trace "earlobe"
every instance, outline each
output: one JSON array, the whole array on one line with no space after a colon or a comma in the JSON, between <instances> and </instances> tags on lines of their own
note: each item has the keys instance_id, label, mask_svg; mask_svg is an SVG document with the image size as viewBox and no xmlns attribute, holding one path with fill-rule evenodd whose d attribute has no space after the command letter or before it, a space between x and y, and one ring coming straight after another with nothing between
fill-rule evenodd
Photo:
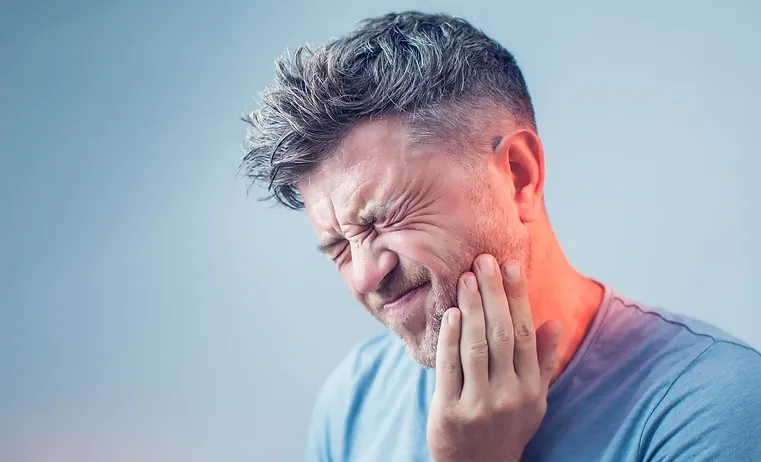
<instances>
[{"instance_id":1,"label":"earlobe","mask_svg":"<svg viewBox=\"0 0 761 462\"><path fill-rule=\"evenodd\" d=\"M494 152L502 159L506 159L509 164L509 169L514 188L514 200L518 209L519 216L524 223L536 220L543 211L543 191L545 174L543 148L539 137L533 130L521 129L501 139Z\"/></svg>"}]
</instances>

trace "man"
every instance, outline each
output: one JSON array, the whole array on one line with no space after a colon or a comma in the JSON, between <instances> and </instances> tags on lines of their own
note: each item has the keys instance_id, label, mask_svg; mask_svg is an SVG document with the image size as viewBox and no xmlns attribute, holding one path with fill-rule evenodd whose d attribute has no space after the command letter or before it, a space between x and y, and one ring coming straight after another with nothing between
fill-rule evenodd
<instances>
[{"instance_id":1,"label":"man","mask_svg":"<svg viewBox=\"0 0 761 462\"><path fill-rule=\"evenodd\" d=\"M303 48L279 61L275 81L263 94L260 108L251 114L243 170L253 181L266 184L277 201L296 210L305 207L324 252L334 263L356 299L393 332L359 344L328 378L317 399L309 439L310 461L663 461L761 461L761 355L743 342L701 322L634 302L606 285L577 273L566 259L548 221L543 200L545 166L531 101L522 74L510 53L462 19L407 11L368 20L353 32L311 52Z\"/></svg>"}]
</instances>

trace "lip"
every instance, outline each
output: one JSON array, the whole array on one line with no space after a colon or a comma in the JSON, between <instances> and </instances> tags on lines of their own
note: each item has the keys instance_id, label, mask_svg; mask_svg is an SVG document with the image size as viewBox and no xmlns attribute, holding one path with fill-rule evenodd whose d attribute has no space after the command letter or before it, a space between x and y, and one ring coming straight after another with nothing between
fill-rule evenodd
<instances>
[{"instance_id":1,"label":"lip","mask_svg":"<svg viewBox=\"0 0 761 462\"><path fill-rule=\"evenodd\" d=\"M428 284L424 284L410 290L394 300L388 303L384 304L384 311L394 315L401 315L407 312L414 302L424 291Z\"/></svg>"}]
</instances>

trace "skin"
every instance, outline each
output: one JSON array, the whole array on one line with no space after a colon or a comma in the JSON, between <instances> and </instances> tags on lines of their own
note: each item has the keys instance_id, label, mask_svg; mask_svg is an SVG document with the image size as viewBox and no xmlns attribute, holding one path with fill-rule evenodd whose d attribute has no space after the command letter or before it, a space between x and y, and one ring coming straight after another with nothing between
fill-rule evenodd
<instances>
[{"instance_id":1,"label":"skin","mask_svg":"<svg viewBox=\"0 0 761 462\"><path fill-rule=\"evenodd\" d=\"M499 262L516 261L525 269L533 321L538 326L555 319L564 327L558 343L559 365L556 376L571 359L602 299L603 290L598 284L575 271L566 259L550 225L543 205L544 155L539 137L531 129L516 130L507 115L487 124L468 154L483 159L469 169L445 146L417 145L410 142L410 131L399 120L391 118L357 124L349 133L337 152L297 185L318 240L323 244L334 243L323 250L335 264L351 293L372 315L401 337L413 359L427 367L435 366L439 329L444 312L457 304L457 290L459 277L471 268L477 255L485 253L493 255ZM427 284L419 307L403 319L389 317L382 308L385 302L420 284ZM494 139L501 140L495 148L491 144Z\"/></svg>"},{"instance_id":2,"label":"skin","mask_svg":"<svg viewBox=\"0 0 761 462\"><path fill-rule=\"evenodd\" d=\"M546 322L535 334L524 273L518 262L508 262L500 268L497 261L490 255L480 255L476 260L473 273L467 272L461 277L458 292L459 307L446 311L440 332L436 363L436 384L427 424L427 441L432 458L436 461L519 461L527 443L539 427L546 411L546 397L551 379L557 365L556 345L560 331L557 322Z\"/></svg>"},{"instance_id":3,"label":"skin","mask_svg":"<svg viewBox=\"0 0 761 462\"><path fill-rule=\"evenodd\" d=\"M336 153L297 185L323 251L335 264L354 297L374 316L403 339L411 356L423 366L436 367L436 384L427 423L427 440L432 459L438 462L517 462L545 416L548 387L572 358L600 304L604 289L575 271L567 261L550 226L543 204L544 156L540 140L534 131L514 128L506 118L485 125L483 136L471 135L470 152L460 152L476 162L464 164L449 145L417 145L411 142L409 129L396 118L361 123L351 130ZM403 315L394 315L386 304L413 289L415 293Z\"/></svg>"}]
</instances>

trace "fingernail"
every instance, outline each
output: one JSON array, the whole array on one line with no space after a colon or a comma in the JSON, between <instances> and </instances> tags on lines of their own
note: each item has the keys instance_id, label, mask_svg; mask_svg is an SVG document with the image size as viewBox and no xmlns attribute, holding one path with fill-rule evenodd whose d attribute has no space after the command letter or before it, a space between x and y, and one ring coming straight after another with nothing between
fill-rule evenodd
<instances>
[{"instance_id":1,"label":"fingernail","mask_svg":"<svg viewBox=\"0 0 761 462\"><path fill-rule=\"evenodd\" d=\"M452 326L456 326L458 322L459 318L459 310L457 309L450 309L447 316L447 320L448 324Z\"/></svg>"},{"instance_id":2,"label":"fingernail","mask_svg":"<svg viewBox=\"0 0 761 462\"><path fill-rule=\"evenodd\" d=\"M475 278L472 274L468 274L465 278L465 284L467 288L473 292L478 292L478 288L476 279Z\"/></svg>"},{"instance_id":3,"label":"fingernail","mask_svg":"<svg viewBox=\"0 0 761 462\"><path fill-rule=\"evenodd\" d=\"M506 264L504 268L504 272L508 280L516 280L520 279L521 274L520 267L516 262L511 262Z\"/></svg>"},{"instance_id":4,"label":"fingernail","mask_svg":"<svg viewBox=\"0 0 761 462\"><path fill-rule=\"evenodd\" d=\"M481 272L485 275L490 276L494 274L494 261L492 257L483 257L479 259L477 264Z\"/></svg>"}]
</instances>

